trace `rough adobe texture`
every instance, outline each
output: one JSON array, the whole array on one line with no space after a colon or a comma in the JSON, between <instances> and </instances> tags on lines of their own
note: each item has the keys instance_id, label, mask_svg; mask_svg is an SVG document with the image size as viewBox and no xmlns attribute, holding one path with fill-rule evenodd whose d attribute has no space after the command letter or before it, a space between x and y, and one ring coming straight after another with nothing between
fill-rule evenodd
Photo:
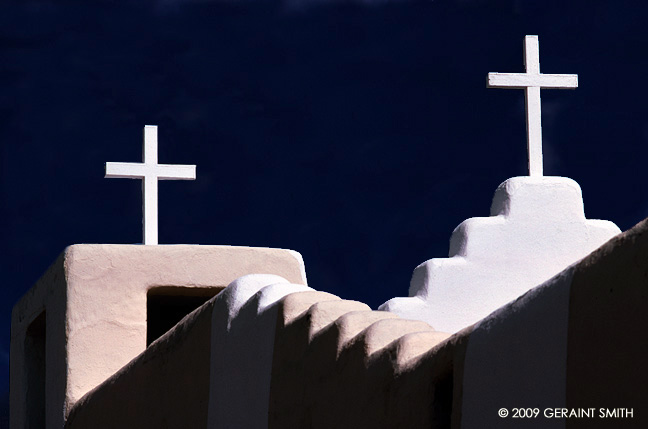
<instances>
[{"instance_id":1,"label":"rough adobe texture","mask_svg":"<svg viewBox=\"0 0 648 429\"><path fill-rule=\"evenodd\" d=\"M65 427L70 429L79 428L143 428L147 427L166 428L199 428L207 426L211 350L209 344L211 333L211 321L214 299L212 299L182 320L177 326L154 342L139 356L99 386L91 391L75 404L68 417Z\"/></svg>"}]
</instances>

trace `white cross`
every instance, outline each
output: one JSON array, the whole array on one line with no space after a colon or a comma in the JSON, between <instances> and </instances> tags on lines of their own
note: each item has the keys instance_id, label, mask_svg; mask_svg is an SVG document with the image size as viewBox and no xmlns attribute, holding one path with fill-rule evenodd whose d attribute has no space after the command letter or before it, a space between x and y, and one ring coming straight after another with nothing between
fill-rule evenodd
<instances>
[{"instance_id":1,"label":"white cross","mask_svg":"<svg viewBox=\"0 0 648 429\"><path fill-rule=\"evenodd\" d=\"M196 165L178 165L158 164L157 126L146 125L144 128L143 163L129 163L107 162L105 166L105 178L119 178L142 179L143 217L143 240L145 245L158 245L158 180L196 180Z\"/></svg>"},{"instance_id":2,"label":"white cross","mask_svg":"<svg viewBox=\"0 0 648 429\"><path fill-rule=\"evenodd\" d=\"M529 176L543 176L541 115L540 88L556 89L565 88L576 88L578 84L578 76L574 74L541 74L540 69L538 36L526 35L524 44L526 73L488 73L487 87L499 88L525 89L525 94L527 121L527 130L529 165Z\"/></svg>"}]
</instances>

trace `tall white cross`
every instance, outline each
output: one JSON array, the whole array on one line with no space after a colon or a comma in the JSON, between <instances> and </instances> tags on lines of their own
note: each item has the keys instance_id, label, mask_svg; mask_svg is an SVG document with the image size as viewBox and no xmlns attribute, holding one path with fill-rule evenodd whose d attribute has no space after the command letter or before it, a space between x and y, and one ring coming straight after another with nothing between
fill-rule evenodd
<instances>
[{"instance_id":1,"label":"tall white cross","mask_svg":"<svg viewBox=\"0 0 648 429\"><path fill-rule=\"evenodd\" d=\"M578 76L574 74L540 74L539 49L538 36L532 35L526 35L524 44L526 73L488 73L487 87L497 88L525 89L527 136L528 142L529 176L543 176L541 116L541 109L540 88L554 89L567 88L576 88L578 84Z\"/></svg>"},{"instance_id":2,"label":"tall white cross","mask_svg":"<svg viewBox=\"0 0 648 429\"><path fill-rule=\"evenodd\" d=\"M143 240L145 245L158 245L158 180L196 180L196 165L178 165L158 164L157 130L157 126L146 125L144 128L143 163L129 163L107 162L105 166L105 178L119 178L142 179L143 217Z\"/></svg>"}]
</instances>

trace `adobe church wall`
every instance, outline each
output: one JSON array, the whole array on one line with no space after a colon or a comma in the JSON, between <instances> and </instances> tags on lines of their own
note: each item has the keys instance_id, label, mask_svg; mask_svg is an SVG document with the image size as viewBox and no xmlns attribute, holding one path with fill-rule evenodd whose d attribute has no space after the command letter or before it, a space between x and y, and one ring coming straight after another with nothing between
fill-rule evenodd
<instances>
[{"instance_id":1,"label":"adobe church wall","mask_svg":"<svg viewBox=\"0 0 648 429\"><path fill-rule=\"evenodd\" d=\"M80 399L72 409L65 426L70 429L79 428L156 428L160 427L179 428L205 428L207 423L211 349L209 345L211 334L211 320L215 297L187 316L171 330L152 343L147 349L114 375Z\"/></svg>"},{"instance_id":2,"label":"adobe church wall","mask_svg":"<svg viewBox=\"0 0 648 429\"><path fill-rule=\"evenodd\" d=\"M501 426L500 409L539 407L539 411L568 408L621 407L634 410L634 418L622 422L624 427L647 427L648 422L641 412L648 403L645 331L648 325L648 221L644 221L554 277L449 338L421 321L405 320L389 312L373 311L363 303L345 300L274 275L247 275L238 279L153 344L110 379L88 394L74 408L66 427L314 427L449 427L466 429ZM548 420L541 415L543 427L619 427L619 421L596 419Z\"/></svg>"},{"instance_id":3,"label":"adobe church wall","mask_svg":"<svg viewBox=\"0 0 648 429\"><path fill-rule=\"evenodd\" d=\"M149 291L161 289L212 289L214 294L236 278L253 272L271 272L297 283L306 283L303 260L297 252L281 249L222 246L168 245L158 246L83 244L68 247L49 270L15 307L12 316L11 368L10 395L11 408L10 423L12 428L23 428L29 422L54 428L63 427L69 411L81 397L121 369L147 348L147 308ZM33 341L27 341L32 323L42 313L46 314L45 332ZM40 347L38 354L44 356L44 365L37 362L32 365L26 356L31 346ZM37 386L33 383L35 373L44 375L42 383Z\"/></svg>"},{"instance_id":4,"label":"adobe church wall","mask_svg":"<svg viewBox=\"0 0 648 429\"><path fill-rule=\"evenodd\" d=\"M648 330L648 218L628 231L607 243L576 266L570 291L569 312L569 328L567 361L566 400L567 407L619 407L634 409L633 419L623 421L624 427L648 427L648 367L645 360L648 355L648 342L645 337ZM569 420L568 428L596 427L576 420Z\"/></svg>"},{"instance_id":5,"label":"adobe church wall","mask_svg":"<svg viewBox=\"0 0 648 429\"><path fill-rule=\"evenodd\" d=\"M648 327L648 225L647 219L549 280L444 341L440 333L388 313L372 312L362 304L321 298L309 301L302 313L288 309L308 293L288 295L281 303L281 312L292 313L290 317L279 318L276 332L268 427L354 428L359 427L447 427L471 429L517 424L512 418L513 408L537 408L542 427L648 427L648 420L643 412L648 404L648 368L645 364L648 349L643 339ZM596 409L593 418L550 419L544 414L565 409L592 409ZM601 409L616 410L618 416L628 411L632 417L624 420L598 418ZM506 421L498 412L503 408L510 413Z\"/></svg>"},{"instance_id":6,"label":"adobe church wall","mask_svg":"<svg viewBox=\"0 0 648 429\"><path fill-rule=\"evenodd\" d=\"M503 423L498 411L502 406L511 414L514 407L536 409L543 427L592 428L608 428L612 427L639 428L648 427L648 415L644 412L648 404L648 368L645 364L648 348L644 339L648 327L648 222L644 220L628 231L617 236L583 259L556 276L472 326L468 332L462 392L461 428L497 427ZM592 416L564 419L552 417L556 410L587 410ZM616 412L622 418L600 418L601 409ZM629 410L631 418L623 418L624 413Z\"/></svg>"},{"instance_id":7,"label":"adobe church wall","mask_svg":"<svg viewBox=\"0 0 648 429\"><path fill-rule=\"evenodd\" d=\"M299 427L326 428L389 427L431 427L432 423L449 420L451 407L454 397L452 363L456 354L461 352L454 338L447 342L448 334L437 332L424 322L401 319L392 313L372 310L364 304L314 293L303 292L290 295L280 301L273 360L268 428ZM441 411L434 404L443 406Z\"/></svg>"},{"instance_id":8,"label":"adobe church wall","mask_svg":"<svg viewBox=\"0 0 648 429\"><path fill-rule=\"evenodd\" d=\"M449 419L448 408L429 408L430 396L425 394L408 406L425 412L411 413L405 409L384 410L376 406L398 391L394 404L430 389L428 383L443 385L438 390L435 404L445 404L454 400L452 363L457 347L446 346L443 353L436 353L434 347L447 338L447 334L435 332L424 322L403 320L387 312L372 311L365 304L341 299L328 293L315 291L303 285L290 284L276 275L250 275L238 279L222 292L182 321L121 370L81 399L72 410L66 428L214 427L366 427L368 420L378 425L385 417L418 423ZM411 379L425 380L421 383L409 384ZM436 356L431 359L423 359L427 354ZM417 361L419 370L412 371Z\"/></svg>"},{"instance_id":9,"label":"adobe church wall","mask_svg":"<svg viewBox=\"0 0 648 429\"><path fill-rule=\"evenodd\" d=\"M65 254L63 252L14 307L12 312L10 362L10 423L12 428L22 428L30 425L45 427L46 422L55 427L62 427L65 420L65 408L59 405L65 402L66 373L64 369L67 363L65 342L66 336L65 323L66 277ZM29 368L35 361L27 358L30 327L42 314L45 318L45 330L43 334L41 351L44 361L36 364L41 368ZM41 386L34 386L30 381L32 371L37 371ZM34 397L34 392L29 389L44 390L44 397Z\"/></svg>"}]
</instances>

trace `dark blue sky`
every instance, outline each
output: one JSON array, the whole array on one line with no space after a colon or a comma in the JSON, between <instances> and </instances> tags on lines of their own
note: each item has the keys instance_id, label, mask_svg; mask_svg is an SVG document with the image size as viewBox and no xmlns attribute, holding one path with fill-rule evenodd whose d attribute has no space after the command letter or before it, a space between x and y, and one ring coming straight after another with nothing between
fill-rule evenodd
<instances>
[{"instance_id":1,"label":"dark blue sky","mask_svg":"<svg viewBox=\"0 0 648 429\"><path fill-rule=\"evenodd\" d=\"M582 186L587 217L613 220L624 231L648 215L647 120L648 3L625 1L361 1L166 1L133 2L7 1L0 6L0 135L3 298L0 311L0 390L7 390L10 310L65 247L75 243L136 243L141 241L140 181L103 179L105 161L141 162L143 125L159 125L159 160L163 163L197 164L196 182L160 182L160 243L222 244L290 248L303 254L310 286L376 306L392 297L406 295L413 267L432 257L446 257L451 231L465 218L488 215L493 190L506 178L527 174L523 90L486 89L487 72L523 72L523 36L539 34L541 72L579 74L579 89L542 91L545 174L572 177Z\"/></svg>"}]
</instances>

